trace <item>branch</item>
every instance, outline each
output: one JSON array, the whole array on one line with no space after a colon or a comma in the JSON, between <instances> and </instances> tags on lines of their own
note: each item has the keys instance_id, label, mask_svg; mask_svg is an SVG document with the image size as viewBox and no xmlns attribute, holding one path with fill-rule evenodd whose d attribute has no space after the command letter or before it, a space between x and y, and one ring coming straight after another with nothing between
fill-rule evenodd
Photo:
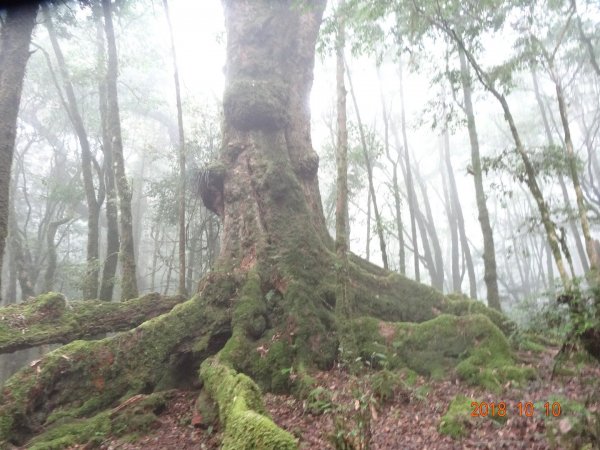
<instances>
[{"instance_id":1,"label":"branch","mask_svg":"<svg viewBox=\"0 0 600 450\"><path fill-rule=\"evenodd\" d=\"M129 330L149 319L168 312L177 304L182 302L186 299L178 295L167 297L154 293L123 302L115 303L99 301L80 301L68 303L63 295L55 293L47 293L19 304L0 308L0 354L50 343L67 343L77 339L90 338L104 333Z\"/></svg>"}]
</instances>

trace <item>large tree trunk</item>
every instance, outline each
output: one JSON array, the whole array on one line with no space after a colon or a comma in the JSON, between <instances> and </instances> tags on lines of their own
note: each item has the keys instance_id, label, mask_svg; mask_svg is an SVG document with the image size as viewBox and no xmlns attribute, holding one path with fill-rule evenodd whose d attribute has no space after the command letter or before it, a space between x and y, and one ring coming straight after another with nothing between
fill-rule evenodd
<instances>
[{"instance_id":1,"label":"large tree trunk","mask_svg":"<svg viewBox=\"0 0 600 450\"><path fill-rule=\"evenodd\" d=\"M2 271L2 263L8 229L9 196L12 161L16 137L16 127L25 70L29 55L29 48L31 36L38 10L37 2L28 2L21 6L11 5L7 10L0 32L0 57L1 61L0 72L0 275ZM0 301L2 295L1 280L0 282Z\"/></svg>"},{"instance_id":2,"label":"large tree trunk","mask_svg":"<svg viewBox=\"0 0 600 450\"><path fill-rule=\"evenodd\" d=\"M119 257L122 269L121 286L121 300L137 297L138 293L136 275L136 269L131 202L132 194L129 182L126 175L121 132L120 118L117 89L118 65L117 53L112 16L111 0L102 0L108 59L107 60L107 120L110 139L113 154L120 213L120 244Z\"/></svg>"},{"instance_id":3,"label":"large tree trunk","mask_svg":"<svg viewBox=\"0 0 600 450\"><path fill-rule=\"evenodd\" d=\"M486 285L488 306L496 309L501 310L497 279L496 258L493 231L490 222L485 193L483 187L483 175L479 147L479 143L471 95L472 91L471 81L467 62L463 51L459 47L459 55L461 71L461 80L463 92L465 113L467 117L467 122L471 151L471 159L478 213L478 217L482 231L483 239L484 280Z\"/></svg>"},{"instance_id":4,"label":"large tree trunk","mask_svg":"<svg viewBox=\"0 0 600 450\"><path fill-rule=\"evenodd\" d=\"M224 97L223 141L219 161L206 171L203 196L206 206L220 215L222 221L221 252L214 271L204 278L195 297L173 308L171 312L111 338L90 342L74 341L10 378L0 395L0 440L21 443L59 417L87 417L129 395L196 382L198 366L206 391L216 400L223 429L222 449L245 449L281 450L297 448L293 437L273 424L264 411L258 388L248 375L264 388L279 391L291 388L290 368L331 367L337 358L339 345L351 341L346 326L371 334L364 343L393 347L383 331L396 326L379 320L421 322L435 336L440 325L444 330L465 329L451 339L442 359L447 360L449 354L467 354L467 348L482 348L476 363L464 360L462 376L473 377L492 356L488 342L501 331L483 316L434 318L441 313L471 306L447 300L438 292L348 254L348 299L353 302L353 314L371 316L363 320L336 321L336 257L321 208L317 179L318 160L310 142L310 113L308 107L317 34L326 0L315 1L298 9L297 1L224 1L228 37L227 82ZM496 362L499 357L511 362L507 343L494 348ZM367 350L358 347L356 353L364 357ZM62 414L49 414L59 407Z\"/></svg>"}]
</instances>

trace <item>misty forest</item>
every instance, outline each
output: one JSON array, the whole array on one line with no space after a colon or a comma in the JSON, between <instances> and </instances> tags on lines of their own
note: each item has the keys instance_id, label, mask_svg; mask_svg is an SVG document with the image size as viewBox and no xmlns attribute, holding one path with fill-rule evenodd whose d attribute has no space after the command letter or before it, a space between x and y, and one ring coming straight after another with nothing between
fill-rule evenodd
<instances>
[{"instance_id":1,"label":"misty forest","mask_svg":"<svg viewBox=\"0 0 600 450\"><path fill-rule=\"evenodd\" d=\"M598 449L600 438L600 3L590 0L143 0L3 1L0 10L0 449L336 449Z\"/></svg>"}]
</instances>

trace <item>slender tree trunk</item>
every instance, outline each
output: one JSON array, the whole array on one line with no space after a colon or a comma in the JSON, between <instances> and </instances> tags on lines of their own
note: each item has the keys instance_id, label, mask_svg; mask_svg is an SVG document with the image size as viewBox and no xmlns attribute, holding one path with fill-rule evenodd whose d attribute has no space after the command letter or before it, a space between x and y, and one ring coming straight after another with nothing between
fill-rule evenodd
<instances>
[{"instance_id":1,"label":"slender tree trunk","mask_svg":"<svg viewBox=\"0 0 600 450\"><path fill-rule=\"evenodd\" d=\"M563 284L565 288L571 287L571 281L564 264L561 252L561 243L557 233L556 226L551 218L550 211L539 186L536 179L536 171L523 145L513 117L508 104L504 95L499 92L490 81L471 53L466 49L462 40L454 31L446 26L445 30L455 41L463 51L467 59L475 71L479 80L486 89L497 99L501 106L504 113L504 117L508 124L514 141L517 152L520 156L524 164L525 174L524 180L532 195L537 205L546 234Z\"/></svg>"},{"instance_id":2,"label":"slender tree trunk","mask_svg":"<svg viewBox=\"0 0 600 450\"><path fill-rule=\"evenodd\" d=\"M444 289L444 268L443 257L440 243L435 224L435 220L433 216L428 194L427 186L419 174L418 167L415 167L415 178L420 187L422 200L425 208L426 217L422 219L427 230L427 234L430 236L431 244L433 248L433 255L435 259L435 276L432 280L432 286L441 291ZM417 219L422 215L418 214Z\"/></svg>"},{"instance_id":3,"label":"slender tree trunk","mask_svg":"<svg viewBox=\"0 0 600 450\"><path fill-rule=\"evenodd\" d=\"M564 135L565 146L570 174L576 196L577 207L582 231L586 245L586 250L590 265L591 276L595 285L600 285L600 256L591 235L591 232L582 190L577 167L577 160L572 141L567 108L563 90L561 82L554 70L553 64L550 65L551 76L555 85L557 99Z\"/></svg>"},{"instance_id":4,"label":"slender tree trunk","mask_svg":"<svg viewBox=\"0 0 600 450\"><path fill-rule=\"evenodd\" d=\"M418 243L416 227L416 196L412 176L412 168L410 160L410 153L408 145L406 119L404 91L403 68L400 56L398 66L401 113L401 128L404 152L404 156L406 165L406 176L405 180L407 189L409 212L411 220L411 233L414 249L414 259L415 281L420 282L420 275L418 255ZM400 152L400 147L397 151Z\"/></svg>"},{"instance_id":5,"label":"slender tree trunk","mask_svg":"<svg viewBox=\"0 0 600 450\"><path fill-rule=\"evenodd\" d=\"M179 266L178 294L182 295L187 295L186 288L186 255L185 253L186 247L186 162L185 143L182 106L180 89L178 65L173 34L172 26L169 13L168 0L163 0L164 9L168 24L173 64L175 91L176 97L179 143L178 159L179 167L178 206L178 216L179 238L178 248Z\"/></svg>"},{"instance_id":6,"label":"slender tree trunk","mask_svg":"<svg viewBox=\"0 0 600 450\"><path fill-rule=\"evenodd\" d=\"M0 69L0 275L2 271L2 263L8 229L9 197L12 160L16 138L16 129L25 69L29 56L29 48L31 36L38 10L37 2L27 2L20 6L11 6L6 9L6 14L0 30L0 58L2 62ZM2 294L1 275L0 277L0 303Z\"/></svg>"},{"instance_id":7,"label":"slender tree trunk","mask_svg":"<svg viewBox=\"0 0 600 450\"><path fill-rule=\"evenodd\" d=\"M96 26L97 54L97 77L99 97L99 107L102 136L102 148L104 156L104 167L106 191L106 218L107 222L106 243L106 255L103 266L100 288L99 299L107 301L112 301L118 261L120 242L118 216L118 200L113 159L113 149L111 137L109 132L108 117L107 79L106 74L105 40L102 22L102 11L100 5L94 3L93 10Z\"/></svg>"},{"instance_id":8,"label":"slender tree trunk","mask_svg":"<svg viewBox=\"0 0 600 450\"><path fill-rule=\"evenodd\" d=\"M188 293L193 291L193 285L194 275L196 263L196 256L198 240L198 229L197 225L192 225L192 229L191 236L188 242L189 242L188 254L186 260L186 290Z\"/></svg>"},{"instance_id":9,"label":"slender tree trunk","mask_svg":"<svg viewBox=\"0 0 600 450\"><path fill-rule=\"evenodd\" d=\"M98 200L94 184L92 168L92 155L88 138L84 123L80 113L70 76L56 34L50 13L47 5L43 4L42 9L45 23L58 65L66 95L65 108L78 139L81 151L82 176L88 211L88 226L86 260L87 264L86 275L83 285L83 296L87 299L97 298L99 285L99 267L98 263L99 249L99 219L101 205Z\"/></svg>"},{"instance_id":10,"label":"slender tree trunk","mask_svg":"<svg viewBox=\"0 0 600 450\"><path fill-rule=\"evenodd\" d=\"M440 170L442 181L442 194L450 231L451 243L450 249L451 259L451 264L452 292L459 293L462 291L461 285L460 266L460 255L459 244L458 227L453 204L450 197L447 175L447 171L444 170L445 166L444 148L445 144L443 136L440 139L439 155L440 157Z\"/></svg>"},{"instance_id":11,"label":"slender tree trunk","mask_svg":"<svg viewBox=\"0 0 600 450\"><path fill-rule=\"evenodd\" d=\"M111 7L111 0L102 0L105 30L108 53L107 78L107 98L108 102L107 115L107 120L110 138L112 146L116 176L116 185L119 199L120 219L120 234L121 240L119 254L122 272L121 287L121 299L125 300L138 296L135 259L131 205L132 194L125 170L118 100L117 84L118 70L118 62Z\"/></svg>"},{"instance_id":12,"label":"slender tree trunk","mask_svg":"<svg viewBox=\"0 0 600 450\"><path fill-rule=\"evenodd\" d=\"M361 120L360 113L352 82L352 80L349 69L347 73L351 96L356 116L358 125L361 143L362 151L366 167L369 187L373 207L373 211L376 223L376 228L378 236L384 269L388 269L389 265L388 260L382 220L378 206L374 185L373 176L373 168L370 159L363 125Z\"/></svg>"},{"instance_id":13,"label":"slender tree trunk","mask_svg":"<svg viewBox=\"0 0 600 450\"><path fill-rule=\"evenodd\" d=\"M337 272L336 303L336 310L339 318L349 317L350 312L347 293L348 273L348 231L346 227L346 219L348 215L348 186L347 179L348 163L347 159L348 145L346 99L344 56L345 42L345 33L344 0L339 0L337 7L336 61L337 112L337 131L336 154L337 179L336 186L336 228L335 247L340 266Z\"/></svg>"},{"instance_id":14,"label":"slender tree trunk","mask_svg":"<svg viewBox=\"0 0 600 450\"><path fill-rule=\"evenodd\" d=\"M569 197L563 175L559 173L558 178L559 184L562 192L568 217L568 221L570 229L576 244L580 261L585 272L589 271L589 266L587 257L573 218ZM535 70L532 68L531 72L535 96L540 111L548 145L554 148L555 144L546 113L546 108L539 89L539 84Z\"/></svg>"},{"instance_id":15,"label":"slender tree trunk","mask_svg":"<svg viewBox=\"0 0 600 450\"><path fill-rule=\"evenodd\" d=\"M53 290L54 286L54 281L57 263L57 259L55 238L58 227L68 222L70 219L67 217L50 223L48 227L46 239L47 243L47 268L44 277L44 292L49 292Z\"/></svg>"},{"instance_id":16,"label":"slender tree trunk","mask_svg":"<svg viewBox=\"0 0 600 450\"><path fill-rule=\"evenodd\" d=\"M470 293L471 298L476 299L477 297L476 280L474 268L466 233L463 214L453 169L451 162L449 146L449 134L447 128L444 131L444 154L448 176L448 181L450 190L449 194L453 212L455 217L464 259L467 269L469 279Z\"/></svg>"},{"instance_id":17,"label":"slender tree trunk","mask_svg":"<svg viewBox=\"0 0 600 450\"><path fill-rule=\"evenodd\" d=\"M497 279L496 256L493 232L490 222L485 193L483 186L483 175L482 171L478 136L476 127L474 110L472 102L472 91L471 80L467 63L463 50L459 47L459 55L461 71L461 81L463 92L464 104L471 149L471 162L473 174L478 213L478 218L481 227L483 239L484 281L486 285L488 306L496 309L501 310Z\"/></svg>"},{"instance_id":18,"label":"slender tree trunk","mask_svg":"<svg viewBox=\"0 0 600 450\"><path fill-rule=\"evenodd\" d=\"M378 66L378 74L384 129L384 148L386 156L392 167L392 187L394 199L395 222L399 248L398 253L399 271L402 275L406 275L405 247L404 240L404 234L401 211L400 189L398 179L398 165L400 156L398 151L395 159L391 157L389 141L389 119L381 82ZM369 211L368 219L370 220L370 202L368 203ZM370 231L370 221L367 226ZM367 250L367 259L369 259L369 254ZM370 190L369 192L369 202L370 200ZM369 238L369 231L367 235Z\"/></svg>"}]
</instances>

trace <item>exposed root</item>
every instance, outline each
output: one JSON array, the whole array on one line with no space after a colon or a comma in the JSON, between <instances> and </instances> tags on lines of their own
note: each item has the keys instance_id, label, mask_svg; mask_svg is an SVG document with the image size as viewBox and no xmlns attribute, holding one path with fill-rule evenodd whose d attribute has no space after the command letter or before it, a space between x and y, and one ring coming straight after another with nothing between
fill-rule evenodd
<instances>
[{"instance_id":1,"label":"exposed root","mask_svg":"<svg viewBox=\"0 0 600 450\"><path fill-rule=\"evenodd\" d=\"M231 320L227 308L229 301L235 294L235 284L228 278L221 278L208 284L203 292L185 303L178 305L168 314L149 320L131 331L98 341L75 341L52 352L16 374L4 385L0 398L0 443L6 441L20 445L30 436L37 433L57 415L76 417L88 417L92 414L132 395L170 387L181 380L173 379L178 371L192 376L202 360L220 350L231 334L230 327Z\"/></svg>"},{"instance_id":2,"label":"exposed root","mask_svg":"<svg viewBox=\"0 0 600 450\"><path fill-rule=\"evenodd\" d=\"M220 420L224 428L222 450L249 450L253 449L270 450L290 450L297 449L297 443L294 437L277 426L271 419L267 417L258 386L248 377L235 371L219 361L218 357L208 359L202 364L200 372L205 388L218 405Z\"/></svg>"}]
</instances>

